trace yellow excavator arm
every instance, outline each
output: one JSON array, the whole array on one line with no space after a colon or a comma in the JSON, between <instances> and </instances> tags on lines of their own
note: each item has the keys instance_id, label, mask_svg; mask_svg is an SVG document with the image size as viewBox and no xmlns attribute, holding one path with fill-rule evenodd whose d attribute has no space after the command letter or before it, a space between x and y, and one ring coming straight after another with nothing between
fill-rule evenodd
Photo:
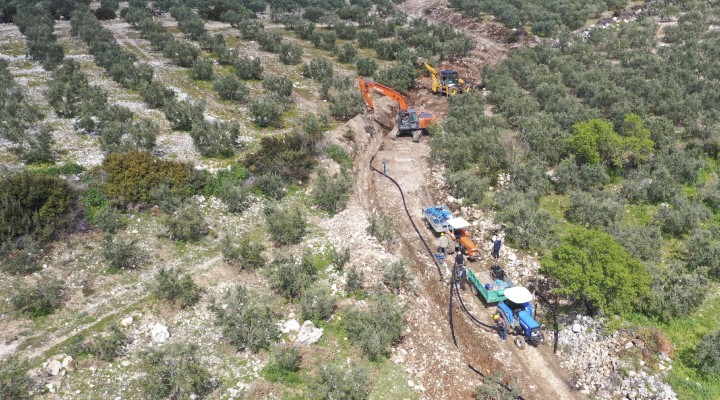
<instances>
[{"instance_id":1,"label":"yellow excavator arm","mask_svg":"<svg viewBox=\"0 0 720 400\"><path fill-rule=\"evenodd\" d=\"M439 74L438 70L434 68L425 60L424 62L423 60L424 65L429 72L432 80L432 88L433 92L437 92L439 88L440 84Z\"/></svg>"}]
</instances>

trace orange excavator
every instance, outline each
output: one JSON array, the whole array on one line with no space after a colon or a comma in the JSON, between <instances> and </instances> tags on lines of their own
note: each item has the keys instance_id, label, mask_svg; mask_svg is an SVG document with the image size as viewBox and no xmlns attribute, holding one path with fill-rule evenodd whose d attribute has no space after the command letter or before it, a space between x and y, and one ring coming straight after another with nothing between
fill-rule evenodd
<instances>
[{"instance_id":1,"label":"orange excavator","mask_svg":"<svg viewBox=\"0 0 720 400\"><path fill-rule=\"evenodd\" d=\"M391 88L374 81L367 80L361 76L358 79L359 88L369 112L374 112L374 107L371 95L371 89L393 99L398 103L399 109L397 128L390 134L393 138L399 135L408 133L412 134L414 142L419 142L423 132L428 126L436 121L436 116L431 113L423 112L419 113L412 109L408 109L407 101L401 94Z\"/></svg>"}]
</instances>

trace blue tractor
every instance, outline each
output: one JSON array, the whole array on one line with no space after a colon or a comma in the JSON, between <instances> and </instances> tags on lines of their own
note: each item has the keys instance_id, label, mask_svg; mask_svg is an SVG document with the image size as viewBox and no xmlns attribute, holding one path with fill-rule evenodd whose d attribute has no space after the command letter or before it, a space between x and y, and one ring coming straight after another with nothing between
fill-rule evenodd
<instances>
[{"instance_id":1,"label":"blue tractor","mask_svg":"<svg viewBox=\"0 0 720 400\"><path fill-rule=\"evenodd\" d=\"M504 290L504 295L508 298L498 303L497 313L504 319L507 326L516 333L514 341L517 346L522 349L525 342L536 346L544 341L544 336L541 330L541 326L534 318L534 310L531 302L533 297L527 288L515 286Z\"/></svg>"}]
</instances>

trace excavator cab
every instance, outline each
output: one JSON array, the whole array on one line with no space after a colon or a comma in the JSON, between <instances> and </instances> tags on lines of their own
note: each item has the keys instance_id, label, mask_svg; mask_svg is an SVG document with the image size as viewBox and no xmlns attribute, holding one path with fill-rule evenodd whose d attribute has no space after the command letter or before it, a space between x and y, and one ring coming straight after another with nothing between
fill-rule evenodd
<instances>
[{"instance_id":1,"label":"excavator cab","mask_svg":"<svg viewBox=\"0 0 720 400\"><path fill-rule=\"evenodd\" d=\"M458 76L458 72L454 70L442 70L441 74L440 79L442 85L456 85L457 87L459 78Z\"/></svg>"}]
</instances>

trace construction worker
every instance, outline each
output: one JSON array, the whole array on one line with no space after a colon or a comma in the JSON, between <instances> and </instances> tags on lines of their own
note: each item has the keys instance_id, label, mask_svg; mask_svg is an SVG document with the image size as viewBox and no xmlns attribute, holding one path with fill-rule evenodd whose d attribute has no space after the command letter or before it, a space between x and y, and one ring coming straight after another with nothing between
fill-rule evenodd
<instances>
[{"instance_id":1,"label":"construction worker","mask_svg":"<svg viewBox=\"0 0 720 400\"><path fill-rule=\"evenodd\" d=\"M438 239L438 252L441 253L444 257L447 253L447 248L449 244L448 239L448 238L443 231Z\"/></svg>"},{"instance_id":2,"label":"construction worker","mask_svg":"<svg viewBox=\"0 0 720 400\"><path fill-rule=\"evenodd\" d=\"M459 246L456 250L455 261L454 266L456 279L459 280L460 286L463 291L466 291L465 287L466 271L464 267L466 261L465 260L462 251Z\"/></svg>"},{"instance_id":3,"label":"construction worker","mask_svg":"<svg viewBox=\"0 0 720 400\"><path fill-rule=\"evenodd\" d=\"M507 327L503 318L501 318L499 314L495 313L493 316L493 320L494 320L498 328L498 332L500 337L502 341L506 341L507 337Z\"/></svg>"},{"instance_id":4,"label":"construction worker","mask_svg":"<svg viewBox=\"0 0 720 400\"><path fill-rule=\"evenodd\" d=\"M502 243L502 242L499 236L495 235L494 237L493 235L493 247L492 256L495 260L499 258L499 254Z\"/></svg>"}]
</instances>

